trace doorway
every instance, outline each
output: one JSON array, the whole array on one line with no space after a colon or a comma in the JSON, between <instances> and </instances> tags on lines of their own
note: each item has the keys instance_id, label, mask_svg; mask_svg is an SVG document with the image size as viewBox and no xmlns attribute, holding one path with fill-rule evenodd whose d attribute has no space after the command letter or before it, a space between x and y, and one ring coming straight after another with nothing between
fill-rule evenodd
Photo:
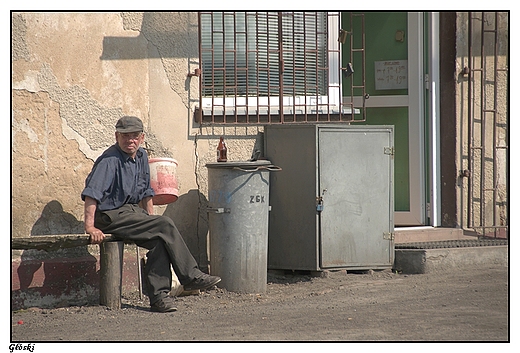
<instances>
[{"instance_id":1,"label":"doorway","mask_svg":"<svg viewBox=\"0 0 520 353\"><path fill-rule=\"evenodd\" d=\"M366 121L357 124L382 125L393 125L395 134L394 177L395 185L394 218L396 226L414 226L427 225L427 188L425 127L427 112L424 91L425 66L424 53L425 43L424 20L422 13L400 12L366 12L363 17L353 17L346 13L342 13L341 28L353 28L351 40L354 47L360 47L364 39L365 46L364 75L356 75L356 71L361 73L362 61L362 53L349 51L347 46L343 47L342 56L343 66L352 65L354 85L364 86L369 99L365 95ZM363 96L354 94L354 106L362 106Z\"/></svg>"}]
</instances>

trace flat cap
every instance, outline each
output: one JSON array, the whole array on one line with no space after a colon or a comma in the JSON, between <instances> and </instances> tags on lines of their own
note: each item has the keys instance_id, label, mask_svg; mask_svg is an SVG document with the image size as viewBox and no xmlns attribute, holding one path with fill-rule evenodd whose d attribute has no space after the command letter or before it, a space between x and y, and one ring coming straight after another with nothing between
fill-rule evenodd
<instances>
[{"instance_id":1,"label":"flat cap","mask_svg":"<svg viewBox=\"0 0 520 353\"><path fill-rule=\"evenodd\" d=\"M143 130L143 125L142 121L138 118L133 116L124 116L118 120L115 127L117 132L125 133L134 132L142 132Z\"/></svg>"}]
</instances>

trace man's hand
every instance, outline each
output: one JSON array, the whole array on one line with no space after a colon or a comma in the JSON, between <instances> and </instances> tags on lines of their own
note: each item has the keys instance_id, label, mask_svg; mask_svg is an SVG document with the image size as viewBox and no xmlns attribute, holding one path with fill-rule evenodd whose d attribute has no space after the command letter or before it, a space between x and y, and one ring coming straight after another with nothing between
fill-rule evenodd
<instances>
[{"instance_id":1,"label":"man's hand","mask_svg":"<svg viewBox=\"0 0 520 353\"><path fill-rule=\"evenodd\" d=\"M105 236L105 235L100 229L93 227L88 228L90 229L86 229L86 233L90 235L90 243L93 244L99 244L104 240Z\"/></svg>"},{"instance_id":2,"label":"man's hand","mask_svg":"<svg viewBox=\"0 0 520 353\"><path fill-rule=\"evenodd\" d=\"M97 201L89 197L85 197L84 213L85 223L85 232L90 235L90 244L100 244L104 240L105 236L103 232L99 229L94 226L95 213L97 205Z\"/></svg>"}]
</instances>

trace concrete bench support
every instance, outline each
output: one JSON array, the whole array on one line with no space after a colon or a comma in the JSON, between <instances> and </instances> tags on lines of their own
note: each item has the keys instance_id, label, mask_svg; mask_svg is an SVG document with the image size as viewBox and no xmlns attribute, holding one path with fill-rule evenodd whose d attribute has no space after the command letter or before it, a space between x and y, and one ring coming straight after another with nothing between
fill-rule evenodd
<instances>
[{"instance_id":1,"label":"concrete bench support","mask_svg":"<svg viewBox=\"0 0 520 353\"><path fill-rule=\"evenodd\" d=\"M100 304L112 309L120 309L121 305L123 260L124 241L106 241L100 244Z\"/></svg>"}]
</instances>

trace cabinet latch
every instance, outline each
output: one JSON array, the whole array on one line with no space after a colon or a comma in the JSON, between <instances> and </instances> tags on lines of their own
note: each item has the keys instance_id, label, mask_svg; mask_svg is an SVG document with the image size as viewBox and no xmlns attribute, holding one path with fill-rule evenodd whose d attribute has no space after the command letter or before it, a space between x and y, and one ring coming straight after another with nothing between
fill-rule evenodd
<instances>
[{"instance_id":1,"label":"cabinet latch","mask_svg":"<svg viewBox=\"0 0 520 353\"><path fill-rule=\"evenodd\" d=\"M327 191L326 187L325 189L322 190L322 196L317 196L316 199L316 208L317 212L322 212L323 210L323 197Z\"/></svg>"},{"instance_id":2,"label":"cabinet latch","mask_svg":"<svg viewBox=\"0 0 520 353\"><path fill-rule=\"evenodd\" d=\"M316 197L316 211L318 212L322 212L323 210L323 197L319 196L321 197Z\"/></svg>"},{"instance_id":3,"label":"cabinet latch","mask_svg":"<svg viewBox=\"0 0 520 353\"><path fill-rule=\"evenodd\" d=\"M395 238L395 233L393 232L384 232L383 235L383 239L386 240L394 240Z\"/></svg>"},{"instance_id":4,"label":"cabinet latch","mask_svg":"<svg viewBox=\"0 0 520 353\"><path fill-rule=\"evenodd\" d=\"M394 155L395 151L394 147L385 147L384 150L384 154L390 155Z\"/></svg>"}]
</instances>

